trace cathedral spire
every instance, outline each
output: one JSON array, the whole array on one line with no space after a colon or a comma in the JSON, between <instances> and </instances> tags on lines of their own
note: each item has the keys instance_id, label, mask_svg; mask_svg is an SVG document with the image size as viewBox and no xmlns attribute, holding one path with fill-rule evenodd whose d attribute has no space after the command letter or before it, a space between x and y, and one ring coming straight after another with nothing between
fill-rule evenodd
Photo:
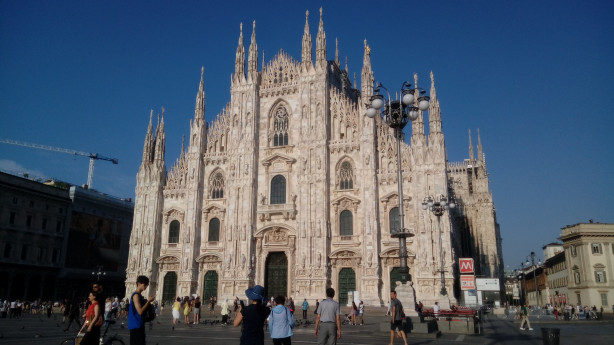
<instances>
[{"instance_id":1,"label":"cathedral spire","mask_svg":"<svg viewBox=\"0 0 614 345\"><path fill-rule=\"evenodd\" d=\"M317 35L316 50L316 68L326 68L326 39L324 30L323 17L323 11L320 7L320 18L318 31Z\"/></svg>"},{"instance_id":2,"label":"cathedral spire","mask_svg":"<svg viewBox=\"0 0 614 345\"><path fill-rule=\"evenodd\" d=\"M483 150L480 135L480 131L478 127L478 144L477 148L478 152L478 160L485 160L483 154Z\"/></svg>"},{"instance_id":3,"label":"cathedral spire","mask_svg":"<svg viewBox=\"0 0 614 345\"><path fill-rule=\"evenodd\" d=\"M363 64L361 76L361 95L362 99L366 101L370 97L373 95L374 76L371 68L370 53L370 48L365 37L364 44L364 51Z\"/></svg>"},{"instance_id":4,"label":"cathedral spire","mask_svg":"<svg viewBox=\"0 0 614 345\"><path fill-rule=\"evenodd\" d=\"M153 109L151 109L150 116L150 118L145 139L143 151L143 160L142 158L143 163L147 162L147 163L151 162L153 153L154 145L153 131L152 125Z\"/></svg>"},{"instance_id":5,"label":"cathedral spire","mask_svg":"<svg viewBox=\"0 0 614 345\"><path fill-rule=\"evenodd\" d=\"M429 117L429 134L436 133L442 133L441 119L441 115L440 106L437 98L435 86L434 75L432 71L430 73L431 83L430 94Z\"/></svg>"},{"instance_id":6,"label":"cathedral spire","mask_svg":"<svg viewBox=\"0 0 614 345\"><path fill-rule=\"evenodd\" d=\"M245 52L243 40L243 34L242 29L243 25L244 24L240 23L240 34L236 53L235 66L235 72L234 81L240 81L244 80L245 76Z\"/></svg>"},{"instance_id":7,"label":"cathedral spire","mask_svg":"<svg viewBox=\"0 0 614 345\"><path fill-rule=\"evenodd\" d=\"M472 161L474 160L474 152L472 142L471 134L471 130L469 129L468 133L469 137L469 160Z\"/></svg>"},{"instance_id":8,"label":"cathedral spire","mask_svg":"<svg viewBox=\"0 0 614 345\"><path fill-rule=\"evenodd\" d=\"M160 162L164 165L165 149L165 141L164 120L165 110L162 106L162 114L161 119L159 118L156 130L155 141L154 162Z\"/></svg>"},{"instance_id":9,"label":"cathedral spire","mask_svg":"<svg viewBox=\"0 0 614 345\"><path fill-rule=\"evenodd\" d=\"M304 68L307 68L313 66L312 57L312 41L311 36L309 30L309 26L308 19L309 11L306 11L306 19L303 38L302 41L302 64Z\"/></svg>"},{"instance_id":10,"label":"cathedral spire","mask_svg":"<svg viewBox=\"0 0 614 345\"><path fill-rule=\"evenodd\" d=\"M258 50L256 40L255 27L256 23L254 19L253 23L253 27L250 46L249 49L248 72L248 78L252 81L256 81L258 72Z\"/></svg>"},{"instance_id":11,"label":"cathedral spire","mask_svg":"<svg viewBox=\"0 0 614 345\"><path fill-rule=\"evenodd\" d=\"M340 66L339 55L338 40L336 37L335 42L335 61L338 66Z\"/></svg>"},{"instance_id":12,"label":"cathedral spire","mask_svg":"<svg viewBox=\"0 0 614 345\"><path fill-rule=\"evenodd\" d=\"M201 77L199 85L199 88L196 99L195 112L195 119L200 120L204 120L205 106L204 80L204 66L202 66L201 69Z\"/></svg>"},{"instance_id":13,"label":"cathedral spire","mask_svg":"<svg viewBox=\"0 0 614 345\"><path fill-rule=\"evenodd\" d=\"M424 135L424 118L423 111L419 111L419 114L417 120L412 122L412 139L414 135ZM414 73L414 88L418 90L418 77L416 73Z\"/></svg>"},{"instance_id":14,"label":"cathedral spire","mask_svg":"<svg viewBox=\"0 0 614 345\"><path fill-rule=\"evenodd\" d=\"M182 141L181 152L180 157L182 158L184 156L185 152L185 135L182 135Z\"/></svg>"}]
</instances>

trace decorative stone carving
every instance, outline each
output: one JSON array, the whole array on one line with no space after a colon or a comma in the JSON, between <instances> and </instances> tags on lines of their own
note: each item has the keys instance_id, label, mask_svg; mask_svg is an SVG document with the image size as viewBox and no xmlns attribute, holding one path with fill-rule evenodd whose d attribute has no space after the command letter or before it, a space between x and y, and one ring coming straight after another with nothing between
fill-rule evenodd
<instances>
[{"instance_id":1,"label":"decorative stone carving","mask_svg":"<svg viewBox=\"0 0 614 345\"><path fill-rule=\"evenodd\" d=\"M287 233L283 230L279 228L272 228L274 229L266 233L265 237L265 241L270 244L286 244L288 241L288 237Z\"/></svg>"},{"instance_id":2,"label":"decorative stone carving","mask_svg":"<svg viewBox=\"0 0 614 345\"><path fill-rule=\"evenodd\" d=\"M171 219L172 220L177 220L181 223L183 224L184 222L185 212L181 211L177 209L171 209L167 211L166 211L164 215L164 222L165 224L169 224Z\"/></svg>"}]
</instances>

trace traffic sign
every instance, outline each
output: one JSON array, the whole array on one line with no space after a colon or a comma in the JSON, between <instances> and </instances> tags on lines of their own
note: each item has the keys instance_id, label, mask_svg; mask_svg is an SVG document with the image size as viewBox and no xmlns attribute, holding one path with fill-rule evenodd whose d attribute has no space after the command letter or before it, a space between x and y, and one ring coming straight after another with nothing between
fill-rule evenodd
<instances>
[{"instance_id":1,"label":"traffic sign","mask_svg":"<svg viewBox=\"0 0 614 345\"><path fill-rule=\"evenodd\" d=\"M461 286L461 290L472 290L476 289L475 282L475 277L472 275L461 275L460 278Z\"/></svg>"},{"instance_id":2,"label":"traffic sign","mask_svg":"<svg viewBox=\"0 0 614 345\"><path fill-rule=\"evenodd\" d=\"M474 273L474 262L472 258L460 258L459 261L460 274Z\"/></svg>"}]
</instances>

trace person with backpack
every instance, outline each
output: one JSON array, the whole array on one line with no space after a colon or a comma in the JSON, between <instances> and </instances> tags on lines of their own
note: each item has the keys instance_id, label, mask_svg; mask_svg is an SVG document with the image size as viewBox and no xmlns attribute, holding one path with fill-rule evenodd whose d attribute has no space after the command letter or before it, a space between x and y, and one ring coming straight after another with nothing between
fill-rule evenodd
<instances>
[{"instance_id":1,"label":"person with backpack","mask_svg":"<svg viewBox=\"0 0 614 345\"><path fill-rule=\"evenodd\" d=\"M274 345L291 345L291 337L293 334L292 329L294 328L295 322L294 316L287 307L284 306L285 298L284 296L278 296L274 298L275 306L272 310L269 319L269 331Z\"/></svg>"},{"instance_id":2,"label":"person with backpack","mask_svg":"<svg viewBox=\"0 0 614 345\"><path fill-rule=\"evenodd\" d=\"M407 341L406 334L403 328L403 320L405 316L402 303L397 298L397 294L395 290L391 290L390 294L391 302L391 310L392 314L391 316L390 345L394 344L395 334L395 329L397 333L397 336L403 339L405 345L407 345Z\"/></svg>"},{"instance_id":3,"label":"person with backpack","mask_svg":"<svg viewBox=\"0 0 614 345\"><path fill-rule=\"evenodd\" d=\"M130 332L130 345L146 345L145 336L145 321L142 316L146 310L152 303L155 299L155 296L150 296L147 300L140 294L149 287L149 278L142 275L137 277L136 283L137 287L135 291L132 293L129 306L128 317L128 328Z\"/></svg>"}]
</instances>

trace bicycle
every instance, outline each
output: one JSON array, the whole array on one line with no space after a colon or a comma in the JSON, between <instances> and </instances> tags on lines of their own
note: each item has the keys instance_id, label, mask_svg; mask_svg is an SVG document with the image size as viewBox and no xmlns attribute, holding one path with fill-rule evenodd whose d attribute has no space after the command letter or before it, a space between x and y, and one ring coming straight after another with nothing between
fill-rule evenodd
<instances>
[{"instance_id":1,"label":"bicycle","mask_svg":"<svg viewBox=\"0 0 614 345\"><path fill-rule=\"evenodd\" d=\"M100 340L100 344L105 345L125 345L125 344L121 337L116 333L111 336L107 337L106 336L108 332L110 325L117 323L115 320L108 320L104 332L101 336ZM75 336L76 337L71 337L64 340L59 345L75 345L79 343L81 337ZM77 341L79 338L79 342Z\"/></svg>"}]
</instances>

